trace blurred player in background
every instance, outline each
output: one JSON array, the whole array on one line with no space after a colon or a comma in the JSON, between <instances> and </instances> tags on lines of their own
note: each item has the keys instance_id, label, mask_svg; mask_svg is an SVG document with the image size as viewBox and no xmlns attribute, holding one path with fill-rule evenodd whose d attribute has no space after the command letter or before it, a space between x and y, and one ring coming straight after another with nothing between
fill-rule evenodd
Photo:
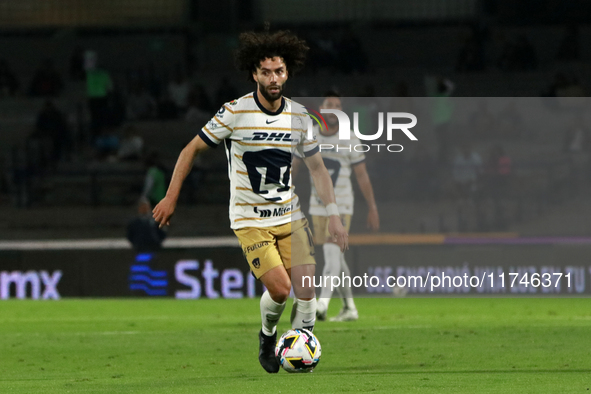
<instances>
[{"instance_id":1,"label":"blurred player in background","mask_svg":"<svg viewBox=\"0 0 591 394\"><path fill-rule=\"evenodd\" d=\"M277 335L276 328L292 286L297 299L291 327L313 329L316 317L316 300L313 286L304 287L303 276L313 276L315 272L314 247L312 236L293 189L291 177L292 156L296 150L304 159L316 186L317 194L332 215L328 220L329 234L343 251L348 246L348 235L340 220L330 176L323 163L315 138L308 140L304 126L307 121L304 107L282 96L288 74L296 72L303 66L308 47L305 42L289 32L281 31L269 34L268 30L262 33L247 32L240 35L240 43L236 58L238 68L248 73L249 79L256 83L256 91L223 105L217 113L183 150L177 162L166 197L153 209L154 217L161 225L168 224L175 209L181 186L191 168L196 154L201 150L224 143L229 164L228 173L230 180L230 216L231 226L238 238L252 272L267 288L261 298L260 307L262 319L262 328L259 334L259 362L268 373L276 373L280 369L274 354Z\"/></svg>"},{"instance_id":2,"label":"blurred player in background","mask_svg":"<svg viewBox=\"0 0 591 394\"><path fill-rule=\"evenodd\" d=\"M323 161L331 176L341 220L346 230L349 231L354 203L354 195L351 180L352 169L355 174L358 183L368 205L367 227L376 232L380 225L377 207L375 201L372 185L367 172L364 153L355 151L354 146L361 143L353 133L351 139L347 141L338 140L339 123L335 114L323 114L328 128L327 130L317 128L316 131ZM325 263L322 275L341 278L343 274L350 277L350 273L343 251L337 244L333 242L328 231L328 214L320 198L314 182L312 185L309 213L312 217L315 244L323 246L324 259ZM330 321L349 321L358 319L358 313L353 299L351 287L342 286L337 289L342 297L343 307L338 315L330 319ZM317 305L317 318L325 321L332 292L330 286L323 286ZM331 109L342 110L342 103L338 94L334 92L327 92L320 109Z\"/></svg>"}]
</instances>

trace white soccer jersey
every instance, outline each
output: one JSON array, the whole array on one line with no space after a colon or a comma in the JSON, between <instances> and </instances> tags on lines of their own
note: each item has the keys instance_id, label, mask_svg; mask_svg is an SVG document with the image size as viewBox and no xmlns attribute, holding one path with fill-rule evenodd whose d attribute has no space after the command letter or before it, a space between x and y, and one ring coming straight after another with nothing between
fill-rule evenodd
<instances>
[{"instance_id":1,"label":"white soccer jersey","mask_svg":"<svg viewBox=\"0 0 591 394\"><path fill-rule=\"evenodd\" d=\"M304 107L283 97L279 111L271 112L262 106L253 92L224 105L199 133L204 142L213 147L224 141L228 163L228 174L230 181L230 203L229 212L232 230L247 227L269 227L284 224L304 217L292 184L291 173L292 156L295 150L306 156L314 155L318 150L316 139L306 140L307 115Z\"/></svg>"},{"instance_id":2,"label":"white soccer jersey","mask_svg":"<svg viewBox=\"0 0 591 394\"><path fill-rule=\"evenodd\" d=\"M340 214L353 214L354 196L351 180L352 166L364 161L365 157L364 153L355 151L355 146L360 144L359 140L352 131L351 134L351 139L346 141L339 140L338 133L330 136L321 135L315 126L315 131L323 160L332 180L335 194L336 201ZM325 207L318 195L315 187L312 181L309 214L317 216L328 216ZM329 145L333 145L331 149Z\"/></svg>"}]
</instances>

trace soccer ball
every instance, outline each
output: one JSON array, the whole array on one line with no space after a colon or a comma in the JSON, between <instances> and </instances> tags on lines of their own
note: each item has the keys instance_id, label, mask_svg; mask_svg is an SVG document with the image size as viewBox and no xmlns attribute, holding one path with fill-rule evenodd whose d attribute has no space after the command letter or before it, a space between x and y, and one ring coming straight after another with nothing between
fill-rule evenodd
<instances>
[{"instance_id":1,"label":"soccer ball","mask_svg":"<svg viewBox=\"0 0 591 394\"><path fill-rule=\"evenodd\" d=\"M275 351L275 355L279 364L288 372L311 372L319 362L321 354L321 346L318 340L314 334L308 330L304 329L291 329L284 333L279 339L276 345Z\"/></svg>"}]
</instances>

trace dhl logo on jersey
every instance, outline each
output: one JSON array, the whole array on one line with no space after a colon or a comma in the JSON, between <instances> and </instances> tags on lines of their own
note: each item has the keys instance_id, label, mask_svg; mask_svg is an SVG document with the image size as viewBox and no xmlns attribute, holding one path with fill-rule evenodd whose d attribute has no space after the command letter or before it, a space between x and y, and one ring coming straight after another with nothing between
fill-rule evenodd
<instances>
[{"instance_id":1,"label":"dhl logo on jersey","mask_svg":"<svg viewBox=\"0 0 591 394\"><path fill-rule=\"evenodd\" d=\"M254 132L252 137L244 137L243 140L262 141L287 141L291 142L292 141L291 137L291 133L278 133Z\"/></svg>"}]
</instances>

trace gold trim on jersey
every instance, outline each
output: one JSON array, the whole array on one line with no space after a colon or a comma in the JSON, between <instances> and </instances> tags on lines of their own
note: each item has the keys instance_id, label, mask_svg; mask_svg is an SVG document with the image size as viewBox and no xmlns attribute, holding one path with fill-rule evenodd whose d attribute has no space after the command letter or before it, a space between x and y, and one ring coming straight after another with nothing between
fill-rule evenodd
<instances>
[{"instance_id":1,"label":"gold trim on jersey","mask_svg":"<svg viewBox=\"0 0 591 394\"><path fill-rule=\"evenodd\" d=\"M243 157L240 155L234 154L235 157L241 160L242 160Z\"/></svg>"},{"instance_id":2,"label":"gold trim on jersey","mask_svg":"<svg viewBox=\"0 0 591 394\"><path fill-rule=\"evenodd\" d=\"M236 173L242 175L248 175L248 173L244 171L236 170Z\"/></svg>"},{"instance_id":3,"label":"gold trim on jersey","mask_svg":"<svg viewBox=\"0 0 591 394\"><path fill-rule=\"evenodd\" d=\"M291 202L295 197L295 196L284 202L278 203L280 202L275 202L255 203L235 203L235 206L260 206L264 205L281 204L285 204Z\"/></svg>"},{"instance_id":4,"label":"gold trim on jersey","mask_svg":"<svg viewBox=\"0 0 591 394\"><path fill-rule=\"evenodd\" d=\"M203 130L207 132L207 134L213 138L218 141L221 141L221 139L216 136L205 126L204 125Z\"/></svg>"},{"instance_id":5,"label":"gold trim on jersey","mask_svg":"<svg viewBox=\"0 0 591 394\"><path fill-rule=\"evenodd\" d=\"M264 114L264 112L260 110L238 110L234 111L235 114L244 113L259 113ZM307 117L308 115L300 113L288 112L283 112L277 115L301 116L302 117ZM275 115L270 115L273 116L277 116Z\"/></svg>"},{"instance_id":6,"label":"gold trim on jersey","mask_svg":"<svg viewBox=\"0 0 591 394\"><path fill-rule=\"evenodd\" d=\"M263 113L262 111L258 110L237 110L233 113Z\"/></svg>"},{"instance_id":7,"label":"gold trim on jersey","mask_svg":"<svg viewBox=\"0 0 591 394\"><path fill-rule=\"evenodd\" d=\"M287 127L275 127L255 126L246 126L242 127L237 127L233 129L236 130L276 130L283 131L300 130L298 129L294 129Z\"/></svg>"},{"instance_id":8,"label":"gold trim on jersey","mask_svg":"<svg viewBox=\"0 0 591 394\"><path fill-rule=\"evenodd\" d=\"M237 222L247 220L254 220L273 219L291 214L295 213L300 211L300 208L296 209L297 210L287 212L279 216L264 217L256 218L243 218L235 219L234 222Z\"/></svg>"},{"instance_id":9,"label":"gold trim on jersey","mask_svg":"<svg viewBox=\"0 0 591 394\"><path fill-rule=\"evenodd\" d=\"M268 141L264 143L248 143L240 141L235 140L235 142L241 145L248 146L265 146L270 147L268 146L277 147L291 148L293 146L290 144L270 144L270 142L276 142L274 141Z\"/></svg>"},{"instance_id":10,"label":"gold trim on jersey","mask_svg":"<svg viewBox=\"0 0 591 394\"><path fill-rule=\"evenodd\" d=\"M223 107L231 113L233 114L236 112L232 110L224 104Z\"/></svg>"},{"instance_id":11,"label":"gold trim on jersey","mask_svg":"<svg viewBox=\"0 0 591 394\"><path fill-rule=\"evenodd\" d=\"M216 114L214 117L214 118L218 123L227 129L231 132L232 132L234 131L220 120L219 119Z\"/></svg>"}]
</instances>

